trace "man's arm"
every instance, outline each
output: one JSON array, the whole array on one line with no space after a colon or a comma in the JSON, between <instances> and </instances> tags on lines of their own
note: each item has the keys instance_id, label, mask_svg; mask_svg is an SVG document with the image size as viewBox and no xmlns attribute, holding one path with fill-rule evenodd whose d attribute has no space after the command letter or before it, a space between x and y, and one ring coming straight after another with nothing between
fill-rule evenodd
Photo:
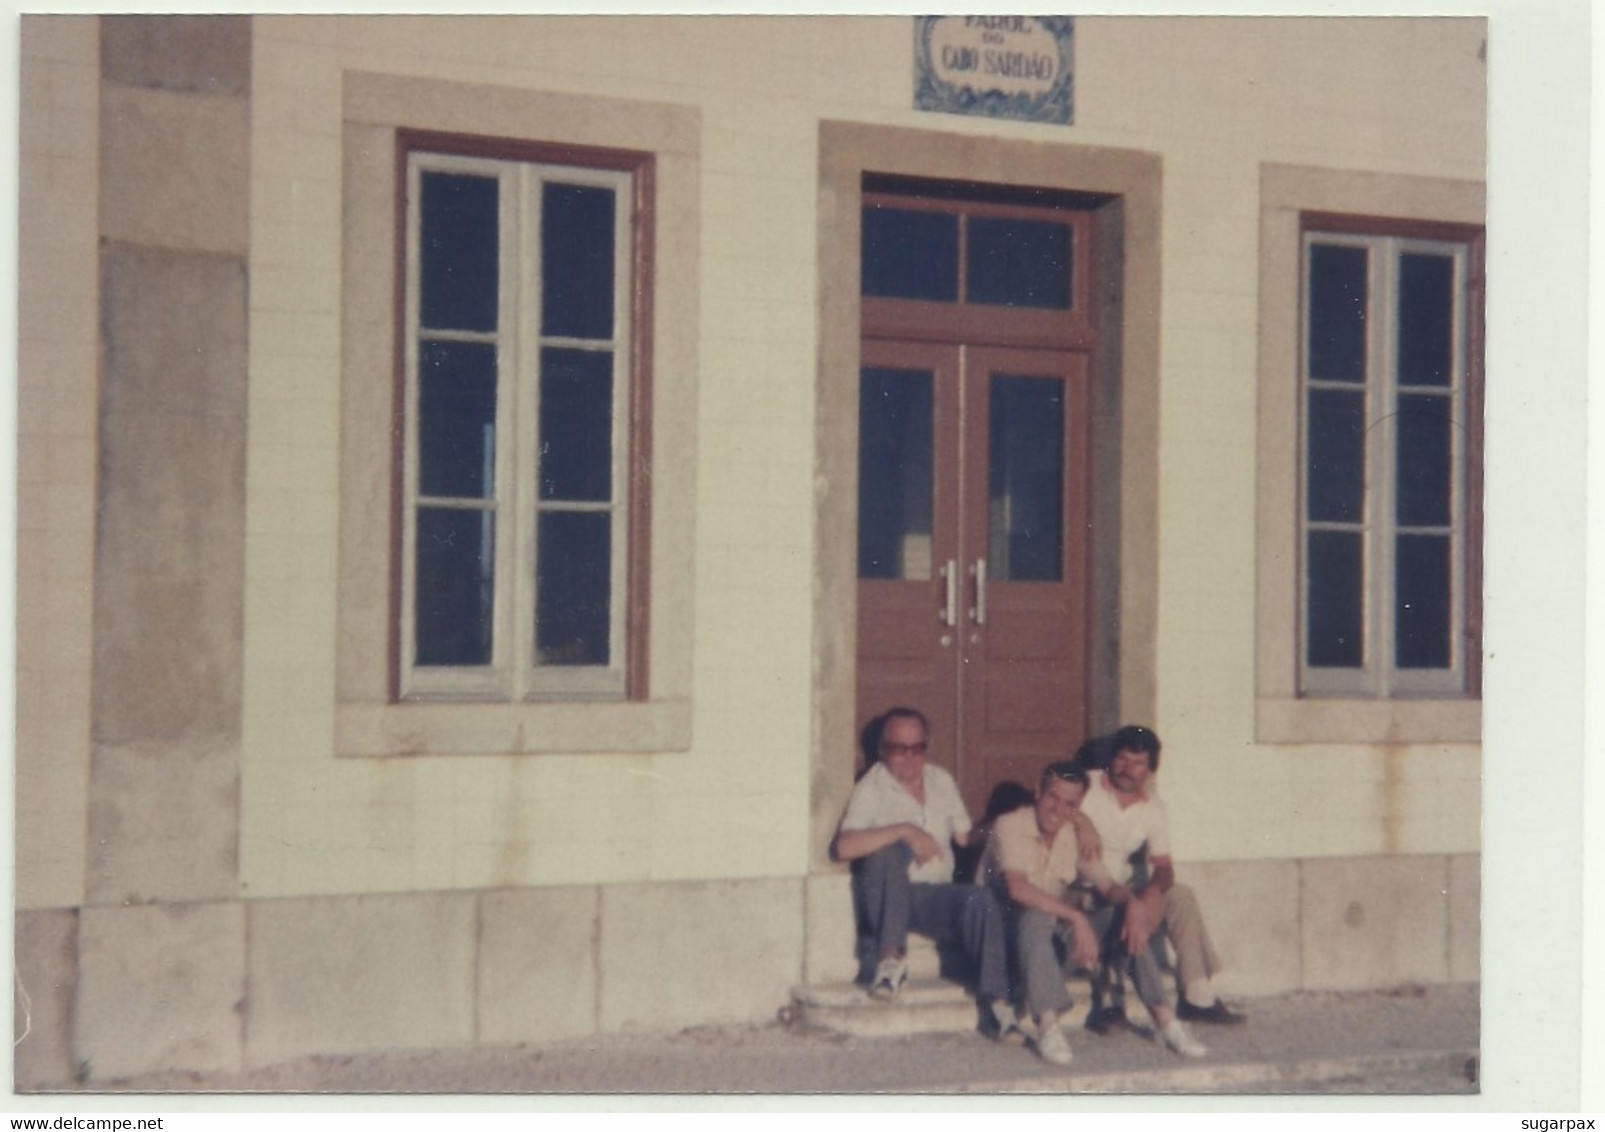
<instances>
[{"instance_id":1,"label":"man's arm","mask_svg":"<svg viewBox=\"0 0 1605 1132\"><path fill-rule=\"evenodd\" d=\"M1174 861L1168 856L1154 856L1149 859L1152 872L1150 880L1144 891L1154 890L1160 896L1169 891L1175 882Z\"/></svg>"},{"instance_id":2,"label":"man's arm","mask_svg":"<svg viewBox=\"0 0 1605 1132\"><path fill-rule=\"evenodd\" d=\"M1154 876L1140 892L1115 882L1101 861L1080 861L1077 873L1112 904L1126 908L1121 936L1131 954L1137 954L1147 947L1149 939L1162 918L1162 894L1174 880L1174 872L1169 858L1164 858L1163 871L1167 878L1163 890L1160 886L1161 869L1156 861Z\"/></svg>"},{"instance_id":3,"label":"man's arm","mask_svg":"<svg viewBox=\"0 0 1605 1132\"><path fill-rule=\"evenodd\" d=\"M1090 923L1082 912L1032 883L1023 872L1005 870L1003 874L1009 898L1017 905L1047 913L1070 924L1074 938L1074 958L1080 966L1089 967L1096 963L1098 956L1098 943Z\"/></svg>"},{"instance_id":4,"label":"man's arm","mask_svg":"<svg viewBox=\"0 0 1605 1132\"><path fill-rule=\"evenodd\" d=\"M923 863L941 854L940 846L930 834L913 823L899 823L894 825L857 830L843 830L838 833L835 844L835 855L838 860L849 861L868 856L902 841L909 845L917 861Z\"/></svg>"},{"instance_id":5,"label":"man's arm","mask_svg":"<svg viewBox=\"0 0 1605 1132\"><path fill-rule=\"evenodd\" d=\"M1102 850L1101 839L1093 822L1081 810L1076 810L1069 816L1077 835L1080 855L1080 859L1085 862L1101 860Z\"/></svg>"}]
</instances>

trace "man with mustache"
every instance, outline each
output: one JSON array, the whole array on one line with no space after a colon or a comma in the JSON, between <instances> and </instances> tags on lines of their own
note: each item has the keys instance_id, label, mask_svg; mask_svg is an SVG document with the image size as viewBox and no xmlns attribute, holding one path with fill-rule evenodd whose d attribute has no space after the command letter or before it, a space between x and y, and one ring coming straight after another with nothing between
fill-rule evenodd
<instances>
[{"instance_id":1,"label":"man with mustache","mask_svg":"<svg viewBox=\"0 0 1605 1132\"><path fill-rule=\"evenodd\" d=\"M1081 811L1090 819L1102 842L1102 863L1114 885L1103 898L1125 908L1122 937L1131 955L1145 954L1154 935L1163 927L1176 953L1179 994L1176 1014L1181 1020L1214 1024L1240 1024L1246 1019L1220 1002L1211 980L1222 969L1192 889L1176 883L1167 811L1150 782L1159 765L1161 745L1157 734L1145 727L1128 725L1106 739L1090 741L1077 756L1083 764L1097 750L1105 769L1092 771ZM1116 1006L1089 1020L1089 1027L1100 1033L1125 1018ZM1139 877L1132 859L1145 850L1148 875Z\"/></svg>"},{"instance_id":2,"label":"man with mustache","mask_svg":"<svg viewBox=\"0 0 1605 1132\"><path fill-rule=\"evenodd\" d=\"M1071 1004L1064 980L1071 971L1094 968L1102 952L1114 956L1129 906L1097 858L1086 860L1080 850L1076 818L1089 784L1087 772L1071 761L1050 764L1040 777L1033 804L997 818L983 858L981 877L1000 895L1027 1007L1036 1020L1038 1054L1053 1065L1069 1065L1074 1057L1058 1020ZM1145 947L1129 956L1139 995L1155 1020L1159 1040L1176 1053L1196 1058L1208 1052L1187 1031L1166 1002L1157 964ZM1085 912L1078 904L1088 890L1102 895L1096 906Z\"/></svg>"}]
</instances>

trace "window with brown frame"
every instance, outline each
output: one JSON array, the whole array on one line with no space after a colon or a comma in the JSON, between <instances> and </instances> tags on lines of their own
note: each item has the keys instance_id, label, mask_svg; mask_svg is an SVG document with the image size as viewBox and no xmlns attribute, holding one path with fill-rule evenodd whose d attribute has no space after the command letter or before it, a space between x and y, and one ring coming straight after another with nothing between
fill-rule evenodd
<instances>
[{"instance_id":1,"label":"window with brown frame","mask_svg":"<svg viewBox=\"0 0 1605 1132\"><path fill-rule=\"evenodd\" d=\"M650 157L640 154L447 137L398 132L398 183L403 186L399 272L398 578L395 613L398 696L403 699L644 699L646 510L647 376L641 342L650 277L643 231L650 213Z\"/></svg>"},{"instance_id":2,"label":"window with brown frame","mask_svg":"<svg viewBox=\"0 0 1605 1132\"><path fill-rule=\"evenodd\" d=\"M1299 692L1306 696L1397 698L1475 697L1479 692L1482 255L1480 231L1459 226L1364 221L1312 213L1303 217L1300 374Z\"/></svg>"}]
</instances>

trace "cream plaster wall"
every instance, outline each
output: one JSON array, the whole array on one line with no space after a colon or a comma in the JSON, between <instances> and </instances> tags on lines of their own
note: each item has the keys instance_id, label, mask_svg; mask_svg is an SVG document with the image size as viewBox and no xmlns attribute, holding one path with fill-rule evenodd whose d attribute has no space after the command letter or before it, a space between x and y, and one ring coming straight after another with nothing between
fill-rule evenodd
<instances>
[{"instance_id":1,"label":"cream plaster wall","mask_svg":"<svg viewBox=\"0 0 1605 1132\"><path fill-rule=\"evenodd\" d=\"M735 87L770 69L759 49L751 72L724 75L731 87L698 100L653 72L646 56L661 57L694 87L698 68L654 31L621 39L598 22L258 20L253 98L253 445L248 521L247 690L242 870L252 895L800 874L806 841L809 530L785 518L806 513L811 500L810 433L791 424L811 416L812 276L807 228L775 243L768 217L811 211L812 117L798 115L759 134L735 100ZM341 74L345 69L701 106L704 117L702 231L719 230L702 245L701 412L698 419L696 605L715 614L699 619L695 641L696 734L690 752L650 755L333 759L335 512L338 370ZM637 78L576 69L575 59L604 60ZM806 257L795 272L771 269L797 256ZM750 163L760 141L774 158ZM659 215L661 227L687 218Z\"/></svg>"},{"instance_id":2,"label":"cream plaster wall","mask_svg":"<svg viewBox=\"0 0 1605 1132\"><path fill-rule=\"evenodd\" d=\"M1485 177L1486 83L1483 22L1472 20L1272 20L1251 22L1227 19L1077 20L1077 129L1086 141L1156 150L1164 158L1164 288L1160 438L1160 592L1156 718L1150 721L1166 742L1165 778L1179 855L1190 860L1473 852L1480 846L1481 747L1469 744L1374 746L1257 744L1255 738L1255 443L1260 165L1269 162L1482 182ZM1220 821L1221 814L1254 815L1253 820Z\"/></svg>"},{"instance_id":3,"label":"cream plaster wall","mask_svg":"<svg viewBox=\"0 0 1605 1132\"><path fill-rule=\"evenodd\" d=\"M26 19L21 26L19 177L18 437L17 640L27 646L17 654L16 904L19 909L71 906L83 902L90 745L90 685L94 559L98 328L99 40L95 18Z\"/></svg>"},{"instance_id":4,"label":"cream plaster wall","mask_svg":"<svg viewBox=\"0 0 1605 1132\"><path fill-rule=\"evenodd\" d=\"M1278 21L1264 38L1239 37L1233 20L1132 21L1078 22L1082 122L1101 117L1136 144L1159 149L1165 160L1165 305L1162 373L1158 712L1154 724L1167 743L1165 786L1171 796L1178 850L1185 858L1217 860L1476 851L1480 844L1480 747L1469 744L1267 746L1254 743L1254 635L1243 630L1255 623L1255 443L1260 164L1270 162L1480 181L1485 177L1485 25L1477 21ZM1256 815L1253 821L1219 821L1222 814ZM1153 93L1146 107L1139 82Z\"/></svg>"},{"instance_id":5,"label":"cream plaster wall","mask_svg":"<svg viewBox=\"0 0 1605 1132\"><path fill-rule=\"evenodd\" d=\"M1248 26L1227 20L1078 20L1077 126L1067 128L914 113L907 19L411 19L261 17L255 22L252 96L251 347L241 885L250 896L802 874L808 867L813 532L818 121L830 118L1158 152L1164 161L1158 717L1182 854L1196 860L1476 850L1478 843L1478 748L1268 748L1254 745L1254 435L1259 163L1267 160L1481 180L1484 81L1480 23L1290 21ZM689 751L671 754L334 759L341 259L341 72L350 69L695 106L702 118L693 737ZM1219 812L1272 814L1254 827L1214 820Z\"/></svg>"}]
</instances>

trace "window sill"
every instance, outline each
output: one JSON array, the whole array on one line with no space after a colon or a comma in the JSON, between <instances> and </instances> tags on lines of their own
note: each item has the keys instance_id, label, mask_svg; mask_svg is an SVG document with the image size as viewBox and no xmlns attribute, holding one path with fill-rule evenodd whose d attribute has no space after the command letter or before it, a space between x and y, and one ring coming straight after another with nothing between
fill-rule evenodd
<instances>
[{"instance_id":1,"label":"window sill","mask_svg":"<svg viewBox=\"0 0 1605 1132\"><path fill-rule=\"evenodd\" d=\"M1483 705L1477 699L1398 699L1324 698L1259 698L1256 702L1256 740L1267 743L1480 743Z\"/></svg>"},{"instance_id":2,"label":"window sill","mask_svg":"<svg viewBox=\"0 0 1605 1132\"><path fill-rule=\"evenodd\" d=\"M629 753L664 753L689 751L691 741L691 705L689 699L642 702L486 703L415 702L395 704L342 703L337 707L336 728L337 753L343 757Z\"/></svg>"}]
</instances>

